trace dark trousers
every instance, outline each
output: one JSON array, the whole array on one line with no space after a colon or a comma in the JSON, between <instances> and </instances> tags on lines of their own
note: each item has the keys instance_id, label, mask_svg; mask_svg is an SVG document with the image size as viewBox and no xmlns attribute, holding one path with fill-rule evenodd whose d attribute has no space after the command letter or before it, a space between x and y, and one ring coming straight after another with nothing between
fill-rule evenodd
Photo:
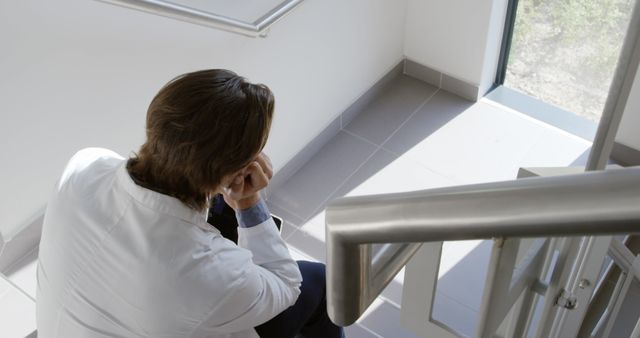
<instances>
[{"instance_id":1,"label":"dark trousers","mask_svg":"<svg viewBox=\"0 0 640 338\"><path fill-rule=\"evenodd\" d=\"M298 261L298 265L300 269L303 279L301 287L301 293L295 304L267 322L255 328L261 338L292 338L296 337L313 338L340 338L344 337L343 329L335 324L329 319L326 308L325 271L325 265L321 263L304 261Z\"/></svg>"},{"instance_id":2,"label":"dark trousers","mask_svg":"<svg viewBox=\"0 0 640 338\"><path fill-rule=\"evenodd\" d=\"M343 328L332 323L328 316L326 308L325 264L305 261L297 261L302 276L301 293L295 304L265 323L254 328L261 338L344 338ZM212 203L209 213L208 222L217 228L224 237L237 243L237 222L233 210L226 204L222 198L215 198Z\"/></svg>"}]
</instances>

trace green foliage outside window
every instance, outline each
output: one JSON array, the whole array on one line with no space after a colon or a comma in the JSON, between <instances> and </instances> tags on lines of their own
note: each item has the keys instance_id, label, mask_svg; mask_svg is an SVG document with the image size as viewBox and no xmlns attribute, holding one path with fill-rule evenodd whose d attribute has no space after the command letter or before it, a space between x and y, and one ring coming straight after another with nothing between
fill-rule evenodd
<instances>
[{"instance_id":1,"label":"green foliage outside window","mask_svg":"<svg viewBox=\"0 0 640 338\"><path fill-rule=\"evenodd\" d=\"M505 84L533 96L594 120L599 118L606 99L634 2L630 0L519 0L512 46Z\"/></svg>"}]
</instances>

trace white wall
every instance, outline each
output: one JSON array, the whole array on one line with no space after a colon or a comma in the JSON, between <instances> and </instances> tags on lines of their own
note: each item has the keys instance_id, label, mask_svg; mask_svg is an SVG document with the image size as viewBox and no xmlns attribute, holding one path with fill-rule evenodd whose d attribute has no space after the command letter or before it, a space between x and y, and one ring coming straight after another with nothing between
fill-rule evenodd
<instances>
[{"instance_id":1,"label":"white wall","mask_svg":"<svg viewBox=\"0 0 640 338\"><path fill-rule=\"evenodd\" d=\"M640 71L638 71L634 80L629 98L628 98L622 120L616 136L616 142L623 144L636 150L640 151Z\"/></svg>"},{"instance_id":2,"label":"white wall","mask_svg":"<svg viewBox=\"0 0 640 338\"><path fill-rule=\"evenodd\" d=\"M408 0L405 42L405 55L410 59L433 69L482 88L487 88L494 80L506 10L507 0Z\"/></svg>"},{"instance_id":3,"label":"white wall","mask_svg":"<svg viewBox=\"0 0 640 338\"><path fill-rule=\"evenodd\" d=\"M253 39L110 5L96 1L80 0L48 1L22 0L0 2L0 40L3 46L0 55L0 155L2 162L0 169L0 227L6 240L13 230L26 222L44 206L54 183L68 158L78 149L88 146L98 146L110 148L126 156L143 142L144 118L148 102L162 85L176 75L201 68L230 68L254 81L268 84L276 93L277 111L267 152L271 155L276 169L280 168L312 139L336 116L403 58L405 1L389 0L309 0L273 27L268 39Z\"/></svg>"}]
</instances>

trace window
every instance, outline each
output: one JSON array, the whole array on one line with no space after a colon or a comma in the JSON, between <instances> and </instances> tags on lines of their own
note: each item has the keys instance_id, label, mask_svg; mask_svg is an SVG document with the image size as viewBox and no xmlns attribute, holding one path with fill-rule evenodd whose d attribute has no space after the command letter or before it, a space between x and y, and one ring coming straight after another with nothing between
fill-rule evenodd
<instances>
[{"instance_id":1,"label":"window","mask_svg":"<svg viewBox=\"0 0 640 338\"><path fill-rule=\"evenodd\" d=\"M609 88L616 66L635 0L510 0L502 54L496 84L514 90L592 121L599 120L608 94Z\"/></svg>"}]
</instances>

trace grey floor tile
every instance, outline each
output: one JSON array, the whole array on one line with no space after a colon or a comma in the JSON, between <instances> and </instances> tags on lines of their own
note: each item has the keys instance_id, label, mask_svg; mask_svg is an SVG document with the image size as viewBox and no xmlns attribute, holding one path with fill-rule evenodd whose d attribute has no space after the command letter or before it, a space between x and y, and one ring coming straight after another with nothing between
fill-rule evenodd
<instances>
[{"instance_id":1,"label":"grey floor tile","mask_svg":"<svg viewBox=\"0 0 640 338\"><path fill-rule=\"evenodd\" d=\"M425 85L414 83L403 76L400 82L394 84L378 98L371 101L368 111L359 116L324 147L305 165L286 182L269 194L268 203L273 213L284 218L283 236L291 249L322 262L326 261L326 248L324 236L324 214L322 209L327 198L417 190L508 177L509 171L521 164L540 159L552 164L565 164L575 160L584 151L580 142L570 142L558 148L553 158L535 148L546 149L550 143L564 143L563 134L553 138L553 142L542 132L546 127L520 115L483 102L473 103L445 91L439 91L425 103L423 107L408 120L397 116L411 116L404 101L396 106L405 112L398 115L384 113L390 101L406 98L415 103ZM470 287L469 276L484 282L488 250L482 245L464 257L440 277L436 302L435 315L462 333L472 334L475 325L483 283ZM382 305L373 309L357 324L347 328L348 337L419 337L400 324L400 312L396 305L401 303L402 284L399 280L392 282L383 292ZM403 126L380 149L372 143L385 138L399 125ZM448 261L443 252L441 267Z\"/></svg>"},{"instance_id":2,"label":"grey floor tile","mask_svg":"<svg viewBox=\"0 0 640 338\"><path fill-rule=\"evenodd\" d=\"M403 287L402 283L396 280L392 280L386 288L381 292L381 296L388 300L392 303L400 307L402 303L402 291ZM404 272L399 272L402 273Z\"/></svg>"},{"instance_id":3,"label":"grey floor tile","mask_svg":"<svg viewBox=\"0 0 640 338\"><path fill-rule=\"evenodd\" d=\"M636 323L640 315L640 308L638 305L640 302L640 296L635 292L629 292L623 303L611 333L611 337L630 337ZM640 282L634 281L631 288L640 288Z\"/></svg>"},{"instance_id":4,"label":"grey floor tile","mask_svg":"<svg viewBox=\"0 0 640 338\"><path fill-rule=\"evenodd\" d=\"M474 248L452 266L449 269L446 273L440 275L436 288L436 292L444 294L451 298L475 311L479 311L481 303L493 242L490 240L483 240ZM447 261L454 257L456 253L451 251L456 248L455 244L462 245L475 241L460 241L458 242L446 242L452 245L448 247L443 247L441 262L441 269L446 265L452 264Z\"/></svg>"},{"instance_id":5,"label":"grey floor tile","mask_svg":"<svg viewBox=\"0 0 640 338\"><path fill-rule=\"evenodd\" d=\"M454 185L454 181L442 175L435 173L419 163L405 156L398 156L383 149L379 149L366 163L343 184L330 198L332 200L339 197L348 196L357 196L405 192L435 188Z\"/></svg>"},{"instance_id":6,"label":"grey floor tile","mask_svg":"<svg viewBox=\"0 0 640 338\"><path fill-rule=\"evenodd\" d=\"M537 120L557 127L587 140L593 140L597 130L597 123L553 105L544 102L540 100L505 86L500 86L485 96L488 100L497 102L502 105L509 107L524 114L528 115Z\"/></svg>"},{"instance_id":7,"label":"grey floor tile","mask_svg":"<svg viewBox=\"0 0 640 338\"><path fill-rule=\"evenodd\" d=\"M528 152L520 163L520 167L562 167L579 165L585 157L584 154L587 155L592 143L577 137L569 137L566 132L560 130L555 128L550 128L542 131L540 138Z\"/></svg>"},{"instance_id":8,"label":"grey floor tile","mask_svg":"<svg viewBox=\"0 0 640 338\"><path fill-rule=\"evenodd\" d=\"M289 252L292 258L293 259L297 261L310 261L314 262L317 261L308 255L300 251L299 249L288 246Z\"/></svg>"},{"instance_id":9,"label":"grey floor tile","mask_svg":"<svg viewBox=\"0 0 640 338\"><path fill-rule=\"evenodd\" d=\"M404 62L400 62L397 66L381 79L355 102L343 112L341 118L342 120L341 127L348 125L364 108L371 104L371 102L381 95L381 94L392 81L402 74Z\"/></svg>"},{"instance_id":10,"label":"grey floor tile","mask_svg":"<svg viewBox=\"0 0 640 338\"><path fill-rule=\"evenodd\" d=\"M34 299L28 297L21 291L12 285L2 277L0 277L0 290L8 290L0 296L0 318L2 318L2 325L0 325L0 337L26 337L36 329L36 305Z\"/></svg>"},{"instance_id":11,"label":"grey floor tile","mask_svg":"<svg viewBox=\"0 0 640 338\"><path fill-rule=\"evenodd\" d=\"M281 237L287 241L287 238L291 237L292 234L298 230L298 227L285 220L284 224L282 225L281 232Z\"/></svg>"},{"instance_id":12,"label":"grey floor tile","mask_svg":"<svg viewBox=\"0 0 640 338\"><path fill-rule=\"evenodd\" d=\"M279 217L283 219L287 223L296 228L304 224L302 218L296 215L290 211L281 207L278 205L268 200L267 199L267 203L270 213Z\"/></svg>"},{"instance_id":13,"label":"grey floor tile","mask_svg":"<svg viewBox=\"0 0 640 338\"><path fill-rule=\"evenodd\" d=\"M459 333L467 337L474 337L474 335L478 320L478 314L470 308L437 291L434 301L432 316L433 318Z\"/></svg>"},{"instance_id":14,"label":"grey floor tile","mask_svg":"<svg viewBox=\"0 0 640 338\"><path fill-rule=\"evenodd\" d=\"M572 162L570 166L584 166L586 167L587 162L588 164L588 159L590 155L591 147L588 148L590 149L585 150L581 155Z\"/></svg>"},{"instance_id":15,"label":"grey floor tile","mask_svg":"<svg viewBox=\"0 0 640 338\"><path fill-rule=\"evenodd\" d=\"M297 172L317 153L322 149L322 147L337 135L341 129L341 122L339 118L333 121L317 136L298 153L282 168L277 172L269 183L269 185L265 191L267 198L272 191L277 189L283 184L293 175Z\"/></svg>"},{"instance_id":16,"label":"grey floor tile","mask_svg":"<svg viewBox=\"0 0 640 338\"><path fill-rule=\"evenodd\" d=\"M511 180L515 179L523 159L529 150L538 142L547 126L533 123L529 117L508 111L482 101L471 106L427 137L413 145L405 139L399 142L399 138L411 135L400 130L389 142L388 147L396 151L399 146L406 156L420 163L430 170L454 180L458 184L467 184ZM405 127L420 123L414 121L408 121Z\"/></svg>"},{"instance_id":17,"label":"grey floor tile","mask_svg":"<svg viewBox=\"0 0 640 338\"><path fill-rule=\"evenodd\" d=\"M16 286L29 295L34 298L36 297L37 281L37 271L38 247L35 247L31 252L19 260L5 275L9 280L13 282Z\"/></svg>"},{"instance_id":18,"label":"grey floor tile","mask_svg":"<svg viewBox=\"0 0 640 338\"><path fill-rule=\"evenodd\" d=\"M347 130L379 145L391 135L419 106L437 90L437 88L405 75L401 75L392 81L379 97L374 100L350 123L344 128Z\"/></svg>"},{"instance_id":19,"label":"grey floor tile","mask_svg":"<svg viewBox=\"0 0 640 338\"><path fill-rule=\"evenodd\" d=\"M322 211L306 222L300 229L310 235L326 243L325 232L326 228L325 215L325 211Z\"/></svg>"},{"instance_id":20,"label":"grey floor tile","mask_svg":"<svg viewBox=\"0 0 640 338\"><path fill-rule=\"evenodd\" d=\"M293 213L305 221L312 217L317 210L322 207L327 198L352 174L374 153L376 147L369 143L345 132L341 132L324 147L303 167L286 182L269 194L269 202Z\"/></svg>"},{"instance_id":21,"label":"grey floor tile","mask_svg":"<svg viewBox=\"0 0 640 338\"><path fill-rule=\"evenodd\" d=\"M345 330L345 337L348 338L380 338L380 336L366 329L360 325L359 324L355 324L344 328L346 329Z\"/></svg>"},{"instance_id":22,"label":"grey floor tile","mask_svg":"<svg viewBox=\"0 0 640 338\"><path fill-rule=\"evenodd\" d=\"M591 150L591 146L589 146L585 151L570 164L570 166L577 166L586 167L590 154ZM617 165L628 166L623 163L610 158L608 161L608 165Z\"/></svg>"},{"instance_id":23,"label":"grey floor tile","mask_svg":"<svg viewBox=\"0 0 640 338\"><path fill-rule=\"evenodd\" d=\"M379 149L367 162L362 165L360 169L353 174L331 197L331 199L346 196L364 183L369 179L377 174L398 157L394 154L383 149ZM381 190L384 190L384 187L380 187ZM386 191L382 191L379 193L383 193Z\"/></svg>"},{"instance_id":24,"label":"grey floor tile","mask_svg":"<svg viewBox=\"0 0 640 338\"><path fill-rule=\"evenodd\" d=\"M400 321L400 310L391 304L383 300L379 306L374 309L365 317L360 320L359 323L382 337L397 338L422 338L403 326Z\"/></svg>"},{"instance_id":25,"label":"grey floor tile","mask_svg":"<svg viewBox=\"0 0 640 338\"><path fill-rule=\"evenodd\" d=\"M473 105L473 102L465 100L455 95L445 91L440 90L406 123L382 147L397 154L402 154L416 145L423 141L440 128Z\"/></svg>"},{"instance_id":26,"label":"grey floor tile","mask_svg":"<svg viewBox=\"0 0 640 338\"><path fill-rule=\"evenodd\" d=\"M321 262L326 263L326 246L324 242L320 239L306 232L299 229L293 232L287 237L285 237L285 241L287 245Z\"/></svg>"}]
</instances>

